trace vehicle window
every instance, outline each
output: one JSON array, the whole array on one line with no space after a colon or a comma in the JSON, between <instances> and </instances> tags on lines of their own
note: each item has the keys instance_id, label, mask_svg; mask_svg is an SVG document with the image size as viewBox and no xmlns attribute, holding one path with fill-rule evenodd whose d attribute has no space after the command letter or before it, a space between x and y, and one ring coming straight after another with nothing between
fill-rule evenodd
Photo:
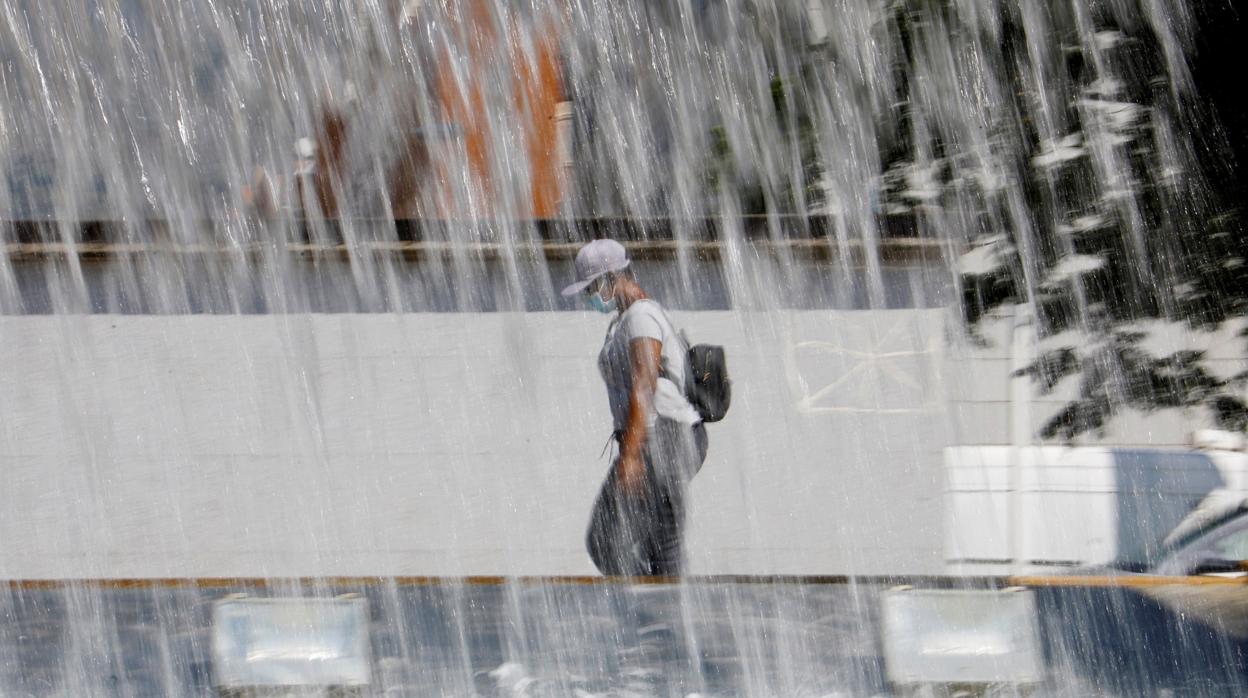
<instances>
[{"instance_id":1,"label":"vehicle window","mask_svg":"<svg viewBox=\"0 0 1248 698\"><path fill-rule=\"evenodd\" d=\"M1228 520L1206 532L1195 540L1182 545L1152 568L1152 573L1162 575L1187 575L1196 563L1211 559L1237 561L1248 560L1248 514L1240 512Z\"/></svg>"},{"instance_id":2,"label":"vehicle window","mask_svg":"<svg viewBox=\"0 0 1248 698\"><path fill-rule=\"evenodd\" d=\"M1248 528L1243 528L1228 535L1216 541L1212 547L1213 554L1220 559L1231 560L1248 560Z\"/></svg>"}]
</instances>

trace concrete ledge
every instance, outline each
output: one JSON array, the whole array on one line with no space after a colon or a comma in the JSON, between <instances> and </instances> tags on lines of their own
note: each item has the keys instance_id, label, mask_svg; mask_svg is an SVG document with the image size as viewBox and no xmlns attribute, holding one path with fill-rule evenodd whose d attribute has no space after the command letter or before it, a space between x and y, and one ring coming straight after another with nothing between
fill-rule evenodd
<instances>
[{"instance_id":1,"label":"concrete ledge","mask_svg":"<svg viewBox=\"0 0 1248 698\"><path fill-rule=\"evenodd\" d=\"M986 576L880 575L719 575L676 577L617 577L566 575L542 576L406 576L388 577L378 576L271 578L119 578L6 580L0 583L15 591L86 588L95 589L224 589L247 588L259 589L304 587L349 588L384 586L414 587L429 586L501 586L514 585L530 587L582 585L633 586L675 585L715 587L728 585L795 586L908 586L926 588L988 589L1007 587L1132 589L1154 587L1248 587L1248 578L1123 575Z\"/></svg>"},{"instance_id":2,"label":"concrete ledge","mask_svg":"<svg viewBox=\"0 0 1248 698\"><path fill-rule=\"evenodd\" d=\"M57 219L22 219L0 220L0 237L10 242L40 242L61 240L66 232L72 232L79 242L114 242L132 239L129 233L141 230L146 238L167 239L179 228L192 227L222 236L247 228L284 226L296 229L305 240L342 240L342 230L361 229L388 230L397 241L423 241L445 239L445 234L451 232L486 239L497 238L502 231L524 229L537 239L549 242L576 242L603 237L634 241L674 239L697 240L718 240L723 230L734 229L749 238L799 234L803 237L820 238L836 237L837 220L834 216L777 214L773 215L744 215L729 219L722 217L669 218L603 217L512 220L404 219L364 218L330 219L280 218L239 218L227 220L201 219L178 221L162 219L126 220L92 219L78 221ZM878 214L874 220L877 236L881 238L910 238L919 236L917 219L910 214Z\"/></svg>"},{"instance_id":3,"label":"concrete ledge","mask_svg":"<svg viewBox=\"0 0 1248 698\"><path fill-rule=\"evenodd\" d=\"M543 257L549 260L573 258L582 243L460 243L367 241L352 245L338 244L292 243L281 245L252 243L234 246L182 245L167 243L13 243L2 245L0 249L14 262L32 261L72 254L84 259L102 259L157 255L254 256L277 252L308 257L348 257L354 255L396 255L408 260L451 257L458 255L481 259L505 258L512 255L520 257ZM837 259L844 255L855 261L863 259L868 249L856 240L842 245L823 239L803 240L749 240L743 243L758 253L787 254L817 259ZM637 241L624 243L635 259L671 259L684 252L702 259L719 259L724 253L724 244L720 242ZM939 241L910 238L881 241L876 249L882 261L937 261L944 258L945 246Z\"/></svg>"},{"instance_id":4,"label":"concrete ledge","mask_svg":"<svg viewBox=\"0 0 1248 698\"><path fill-rule=\"evenodd\" d=\"M584 241L607 236L624 242L640 258L668 258L684 253L706 258L719 257L727 241L736 239L758 251L822 258L849 256L861 259L868 251L858 230L839 240L834 222L826 216L745 216L731 221L709 218L684 220L605 218L500 222L472 221L355 219L351 220L197 221L178 223L167 221L0 221L0 248L14 261L69 255L85 258L103 258L153 254L250 255L279 252L316 257L361 254L397 255L414 259L460 255L487 259L512 255L562 259L572 257ZM881 216L877 222L875 249L883 260L940 259L948 248L944 241L921 237L912 216ZM195 227L202 242L187 243L176 233L179 227ZM287 226L294 235L264 234L266 227ZM350 231L350 243L343 231Z\"/></svg>"}]
</instances>

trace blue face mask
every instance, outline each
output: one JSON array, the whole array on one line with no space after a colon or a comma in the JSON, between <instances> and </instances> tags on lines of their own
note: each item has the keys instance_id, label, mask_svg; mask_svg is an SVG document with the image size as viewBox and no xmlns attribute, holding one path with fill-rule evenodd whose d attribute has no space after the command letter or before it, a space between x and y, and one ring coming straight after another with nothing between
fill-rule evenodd
<instances>
[{"instance_id":1,"label":"blue face mask","mask_svg":"<svg viewBox=\"0 0 1248 698\"><path fill-rule=\"evenodd\" d=\"M604 301L599 292L595 292L587 296L586 303L588 307L601 313L608 314L615 311L618 304L616 298L612 297L610 301Z\"/></svg>"}]
</instances>

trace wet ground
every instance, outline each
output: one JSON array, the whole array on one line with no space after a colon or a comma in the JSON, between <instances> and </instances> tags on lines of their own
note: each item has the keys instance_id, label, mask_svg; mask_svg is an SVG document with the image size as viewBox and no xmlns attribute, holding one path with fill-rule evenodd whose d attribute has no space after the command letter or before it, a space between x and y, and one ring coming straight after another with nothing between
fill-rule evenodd
<instances>
[{"instance_id":1,"label":"wet ground","mask_svg":"<svg viewBox=\"0 0 1248 698\"><path fill-rule=\"evenodd\" d=\"M888 582L832 583L699 581L680 585L597 583L568 581L357 582L327 585L289 583L13 585L0 598L0 696L215 696L210 631L213 603L235 592L257 597L359 593L368 600L372 682L362 696L875 696L905 692L889 683L881 649L879 599ZM1211 626L1187 619L1137 591L1110 587L1054 587L1036 589L1037 613L1045 650L1046 680L1030 694L1062 696L1105 695L1231 695L1248 693L1248 643Z\"/></svg>"}]
</instances>

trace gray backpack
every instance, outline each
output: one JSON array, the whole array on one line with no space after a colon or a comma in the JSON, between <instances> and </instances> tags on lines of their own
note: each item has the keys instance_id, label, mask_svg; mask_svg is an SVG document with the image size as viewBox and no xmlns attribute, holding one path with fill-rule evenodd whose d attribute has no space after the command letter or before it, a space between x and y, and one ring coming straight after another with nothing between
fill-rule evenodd
<instances>
[{"instance_id":1,"label":"gray backpack","mask_svg":"<svg viewBox=\"0 0 1248 698\"><path fill-rule=\"evenodd\" d=\"M725 350L721 345L705 344L691 345L684 330L678 328L660 305L665 319L681 340L686 350L686 375L683 381L667 377L682 388L685 396L698 412L703 422L716 422L722 420L731 405L731 381L726 364Z\"/></svg>"}]
</instances>

